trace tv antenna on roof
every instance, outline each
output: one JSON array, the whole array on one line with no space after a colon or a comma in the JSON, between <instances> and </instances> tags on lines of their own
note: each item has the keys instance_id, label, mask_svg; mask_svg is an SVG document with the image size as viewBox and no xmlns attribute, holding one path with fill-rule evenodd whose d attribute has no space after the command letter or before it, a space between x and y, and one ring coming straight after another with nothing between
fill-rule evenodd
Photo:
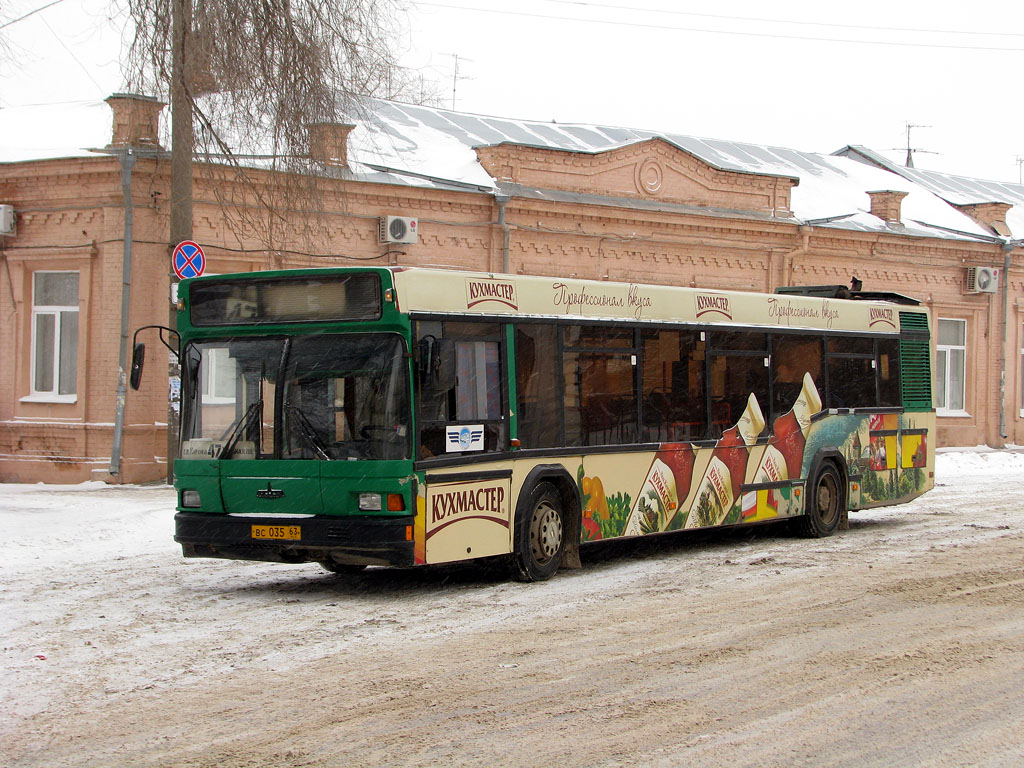
<instances>
[{"instance_id":1,"label":"tv antenna on roof","mask_svg":"<svg viewBox=\"0 0 1024 768\"><path fill-rule=\"evenodd\" d=\"M911 143L910 136L912 128L929 128L933 126L914 124L906 122L906 147L891 148L893 151L898 150L906 150L905 168L914 168L913 157L913 153L939 154L939 153L918 148L912 148Z\"/></svg>"},{"instance_id":2,"label":"tv antenna on roof","mask_svg":"<svg viewBox=\"0 0 1024 768\"><path fill-rule=\"evenodd\" d=\"M459 70L460 56L454 52L450 54L446 54L453 57L454 61L453 81L452 92L452 103L451 107L452 111L455 111L456 105L456 94L457 84L460 79L472 79L465 76L460 77ZM461 60L465 62L470 62L474 61L461 56Z\"/></svg>"},{"instance_id":3,"label":"tv antenna on roof","mask_svg":"<svg viewBox=\"0 0 1024 768\"><path fill-rule=\"evenodd\" d=\"M1024 166L1024 156L1017 155L1016 158L1016 162L1018 166L1019 183L1024 183L1024 175L1022 175L1022 166Z\"/></svg>"}]
</instances>

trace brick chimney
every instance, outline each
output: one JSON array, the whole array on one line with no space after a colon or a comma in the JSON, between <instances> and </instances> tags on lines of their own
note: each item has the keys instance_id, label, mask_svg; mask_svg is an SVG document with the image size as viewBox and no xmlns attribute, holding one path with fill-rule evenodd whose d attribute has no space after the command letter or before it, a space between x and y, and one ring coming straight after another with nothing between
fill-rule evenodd
<instances>
[{"instance_id":1,"label":"brick chimney","mask_svg":"<svg viewBox=\"0 0 1024 768\"><path fill-rule=\"evenodd\" d=\"M907 192L889 190L867 191L870 199L870 213L880 218L888 224L901 224L901 202L907 196Z\"/></svg>"},{"instance_id":2,"label":"brick chimney","mask_svg":"<svg viewBox=\"0 0 1024 768\"><path fill-rule=\"evenodd\" d=\"M351 124L333 123L313 123L308 126L310 142L310 155L313 160L332 166L347 168L347 137L356 126Z\"/></svg>"},{"instance_id":3,"label":"brick chimney","mask_svg":"<svg viewBox=\"0 0 1024 768\"><path fill-rule=\"evenodd\" d=\"M1006 215L1013 206L1011 204L993 201L989 202L974 204L955 205L956 208L977 222L988 227L998 235L1006 237L1011 236L1011 232L1006 223Z\"/></svg>"},{"instance_id":4,"label":"brick chimney","mask_svg":"<svg viewBox=\"0 0 1024 768\"><path fill-rule=\"evenodd\" d=\"M158 126L160 113L165 104L156 98L134 94L115 93L105 100L113 112L113 129L110 147L122 147L126 146L160 148L158 137Z\"/></svg>"}]
</instances>

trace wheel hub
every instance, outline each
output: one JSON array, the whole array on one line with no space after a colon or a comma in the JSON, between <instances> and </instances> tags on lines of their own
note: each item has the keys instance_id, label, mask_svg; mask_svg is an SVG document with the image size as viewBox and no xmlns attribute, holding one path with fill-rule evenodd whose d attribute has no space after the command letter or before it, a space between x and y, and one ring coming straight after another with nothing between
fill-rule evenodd
<instances>
[{"instance_id":1,"label":"wheel hub","mask_svg":"<svg viewBox=\"0 0 1024 768\"><path fill-rule=\"evenodd\" d=\"M548 502L543 502L535 509L531 523L530 538L531 550L535 560L540 564L545 564L557 555L562 541L562 527L561 514Z\"/></svg>"}]
</instances>

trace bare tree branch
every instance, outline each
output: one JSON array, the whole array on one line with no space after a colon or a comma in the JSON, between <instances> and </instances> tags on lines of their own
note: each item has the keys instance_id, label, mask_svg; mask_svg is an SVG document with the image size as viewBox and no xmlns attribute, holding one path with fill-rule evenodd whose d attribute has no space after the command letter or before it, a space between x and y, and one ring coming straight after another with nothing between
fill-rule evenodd
<instances>
[{"instance_id":1,"label":"bare tree branch","mask_svg":"<svg viewBox=\"0 0 1024 768\"><path fill-rule=\"evenodd\" d=\"M285 223L271 210L320 211L317 176L311 172L309 124L338 121L341 114L352 114L359 95L422 102L438 98L398 64L404 11L400 0L193 0L191 23L185 32L185 92L191 105L195 127L194 152L217 155L233 168L217 171L222 182L230 178L248 188L240 193L237 184L210 186L220 194L244 194L249 204L221 200L239 237L258 232L269 249L285 235ZM167 96L172 79L172 0L124 0L136 27L130 43L126 72L129 87L150 95ZM238 155L267 155L267 169L285 171L270 199L267 187L255 187ZM215 173L215 164L203 163L208 173ZM266 205L262 214L250 213Z\"/></svg>"}]
</instances>

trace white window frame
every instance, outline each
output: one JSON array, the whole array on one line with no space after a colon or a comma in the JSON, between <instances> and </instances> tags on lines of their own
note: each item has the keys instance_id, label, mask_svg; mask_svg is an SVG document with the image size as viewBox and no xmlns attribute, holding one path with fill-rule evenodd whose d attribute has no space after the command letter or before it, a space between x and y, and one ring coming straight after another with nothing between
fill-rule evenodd
<instances>
[{"instance_id":1,"label":"white window frame","mask_svg":"<svg viewBox=\"0 0 1024 768\"><path fill-rule=\"evenodd\" d=\"M78 398L77 389L78 353L81 337L80 316L78 326L79 330L75 341L76 373L74 385L75 392L63 394L59 393L61 377L61 347L62 323L65 315L72 313L80 315L79 305L39 305L35 304L37 276L45 274L75 274L78 281L78 295L81 295L81 273L77 270L41 270L32 273L31 344L30 365L30 395L20 399L24 402L75 403ZM52 375L52 388L48 390L38 390L36 378L38 347L37 333L39 318L47 315L54 316Z\"/></svg>"},{"instance_id":2,"label":"white window frame","mask_svg":"<svg viewBox=\"0 0 1024 768\"><path fill-rule=\"evenodd\" d=\"M944 380L937 383L944 398L945 405L936 408L936 415L943 416L965 417L970 415L966 409L967 349L967 320L962 318L943 318L939 317L936 335L936 352L935 367L938 372L940 355L945 358L944 374ZM950 361L952 352L958 350L962 352L963 367L962 367L960 399L964 407L958 408L948 408L952 388L950 374L951 370ZM940 336L938 329L944 321L958 323L963 327L963 344L943 344L938 341Z\"/></svg>"},{"instance_id":3,"label":"white window frame","mask_svg":"<svg viewBox=\"0 0 1024 768\"><path fill-rule=\"evenodd\" d=\"M209 352L218 354L209 354L209 361L204 361L203 370L205 374L201 393L203 405L234 404L236 400L233 390L231 396L215 395L220 386L221 380L226 374L226 369L230 367L232 386L235 382L236 367L231 359L227 355L228 348L211 348Z\"/></svg>"}]
</instances>

